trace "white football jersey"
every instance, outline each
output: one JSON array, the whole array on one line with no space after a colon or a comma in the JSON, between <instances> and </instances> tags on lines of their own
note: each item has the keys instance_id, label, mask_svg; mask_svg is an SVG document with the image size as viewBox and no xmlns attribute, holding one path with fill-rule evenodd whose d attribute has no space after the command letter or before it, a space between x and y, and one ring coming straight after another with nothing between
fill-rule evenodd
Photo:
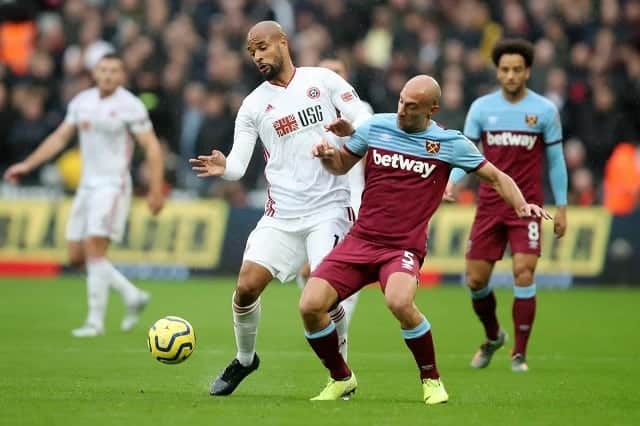
<instances>
[{"instance_id":1,"label":"white football jersey","mask_svg":"<svg viewBox=\"0 0 640 426\"><path fill-rule=\"evenodd\" d=\"M293 77L286 87L264 82L245 98L236 118L233 148L227 160L227 169L223 177L229 179L238 179L244 174L248 161L246 153L252 153L257 137L262 141L266 163L265 174L268 184L265 214L272 217L291 218L309 215L327 207L346 207L350 205L349 185L347 176L335 176L326 171L319 160L311 155L312 146L325 139L337 145L339 139L326 131L324 126L337 118L338 112L356 126L370 116L365 104L360 100L352 86L334 72L324 68L314 67L301 67L296 69Z\"/></svg>"},{"instance_id":2,"label":"white football jersey","mask_svg":"<svg viewBox=\"0 0 640 426\"><path fill-rule=\"evenodd\" d=\"M130 162L133 150L133 144L129 133L137 133L150 130L152 126L146 109L140 100L129 91L121 87L108 97L100 98L99 89L94 87L80 93L70 102L65 119L66 122L75 125L78 131L82 162L81 187L89 188L104 185L121 185L130 184Z\"/></svg>"}]
</instances>

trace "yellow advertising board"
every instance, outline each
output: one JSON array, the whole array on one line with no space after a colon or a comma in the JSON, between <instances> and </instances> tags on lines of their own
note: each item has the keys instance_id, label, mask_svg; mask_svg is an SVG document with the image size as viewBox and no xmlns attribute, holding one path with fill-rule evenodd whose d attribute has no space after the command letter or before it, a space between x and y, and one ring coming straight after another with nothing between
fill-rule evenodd
<instances>
[{"instance_id":1,"label":"yellow advertising board","mask_svg":"<svg viewBox=\"0 0 640 426\"><path fill-rule=\"evenodd\" d=\"M601 273L605 261L612 216L606 209L598 207L568 207L568 229L563 239L555 239L553 232L553 224L551 220L543 221L541 228L542 236L542 253L537 271L543 273L568 273L578 276L595 276ZM430 223L430 237L428 245L428 254L424 265L425 269L438 271L444 273L460 273L464 271L464 256L466 249L468 236L475 212L475 206L443 205L438 210ZM510 270L511 266L510 256L506 255L504 259L496 264L496 270Z\"/></svg>"},{"instance_id":2,"label":"yellow advertising board","mask_svg":"<svg viewBox=\"0 0 640 426\"><path fill-rule=\"evenodd\" d=\"M135 200L132 206L124 242L110 249L110 256L116 263L167 265L183 265L191 268L214 269L219 266L229 211L227 204L220 200L170 201L156 219L149 214L144 200ZM0 260L67 262L65 228L71 204L71 198L55 201L40 199L2 199L0 203ZM569 226L566 235L560 241L554 238L552 221L545 221L542 226L542 255L537 272L546 273L568 273L578 276L596 276L603 270L612 217L605 209L596 207L588 208L570 207L568 211ZM469 231L475 212L475 206L442 205L431 221L428 253L424 269L455 274L464 272L464 257ZM509 270L512 264L506 256L497 266L497 270ZM247 223L246 227L254 227L255 223Z\"/></svg>"},{"instance_id":3,"label":"yellow advertising board","mask_svg":"<svg viewBox=\"0 0 640 426\"><path fill-rule=\"evenodd\" d=\"M155 217L150 215L144 200L135 200L132 205L124 241L110 249L109 257L117 263L144 263L160 265L184 265L194 268L212 269L217 267L220 261L228 214L228 208L225 202L219 200L195 201L169 201L159 216ZM0 259L5 260L36 260L66 263L67 257L65 234L67 218L71 207L71 199L52 200L36 199L2 199L0 203Z\"/></svg>"}]
</instances>

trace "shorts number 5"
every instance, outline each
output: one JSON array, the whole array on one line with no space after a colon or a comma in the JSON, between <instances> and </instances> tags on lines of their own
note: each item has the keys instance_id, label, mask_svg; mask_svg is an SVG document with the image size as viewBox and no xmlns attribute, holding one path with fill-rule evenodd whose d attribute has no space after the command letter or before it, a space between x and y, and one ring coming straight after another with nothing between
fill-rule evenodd
<instances>
[{"instance_id":1,"label":"shorts number 5","mask_svg":"<svg viewBox=\"0 0 640 426\"><path fill-rule=\"evenodd\" d=\"M410 251L405 251L402 259L401 264L403 268L408 270L413 271L414 267L415 261L413 253L409 252Z\"/></svg>"}]
</instances>

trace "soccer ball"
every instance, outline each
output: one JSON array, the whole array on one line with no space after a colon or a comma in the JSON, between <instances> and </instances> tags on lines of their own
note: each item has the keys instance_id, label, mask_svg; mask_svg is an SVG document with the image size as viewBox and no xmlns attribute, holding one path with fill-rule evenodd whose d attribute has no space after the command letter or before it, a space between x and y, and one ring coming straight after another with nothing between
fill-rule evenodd
<instances>
[{"instance_id":1,"label":"soccer ball","mask_svg":"<svg viewBox=\"0 0 640 426\"><path fill-rule=\"evenodd\" d=\"M170 364L177 364L183 362L191 355L195 348L196 338L194 330L190 323L184 319L176 316L167 316L153 323L149 331L147 343L152 356L157 360L163 363Z\"/></svg>"}]
</instances>

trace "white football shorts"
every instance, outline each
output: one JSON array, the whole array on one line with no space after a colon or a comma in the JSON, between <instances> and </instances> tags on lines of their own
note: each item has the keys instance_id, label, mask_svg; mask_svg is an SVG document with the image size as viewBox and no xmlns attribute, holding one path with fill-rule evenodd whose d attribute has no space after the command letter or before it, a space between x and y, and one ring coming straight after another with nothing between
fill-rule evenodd
<instances>
[{"instance_id":1,"label":"white football shorts","mask_svg":"<svg viewBox=\"0 0 640 426\"><path fill-rule=\"evenodd\" d=\"M267 216L263 216L248 238L243 261L251 261L265 267L272 275L283 283L293 280L303 264L308 261L312 271L341 239L342 240L355 220L355 214L350 207L330 208L319 214L292 219L280 219Z\"/></svg>"},{"instance_id":2,"label":"white football shorts","mask_svg":"<svg viewBox=\"0 0 640 426\"><path fill-rule=\"evenodd\" d=\"M88 189L80 188L74 198L67 225L66 238L70 241L80 241L92 236L108 237L114 243L122 242L131 201L131 185L126 184L121 187L109 186Z\"/></svg>"}]
</instances>

